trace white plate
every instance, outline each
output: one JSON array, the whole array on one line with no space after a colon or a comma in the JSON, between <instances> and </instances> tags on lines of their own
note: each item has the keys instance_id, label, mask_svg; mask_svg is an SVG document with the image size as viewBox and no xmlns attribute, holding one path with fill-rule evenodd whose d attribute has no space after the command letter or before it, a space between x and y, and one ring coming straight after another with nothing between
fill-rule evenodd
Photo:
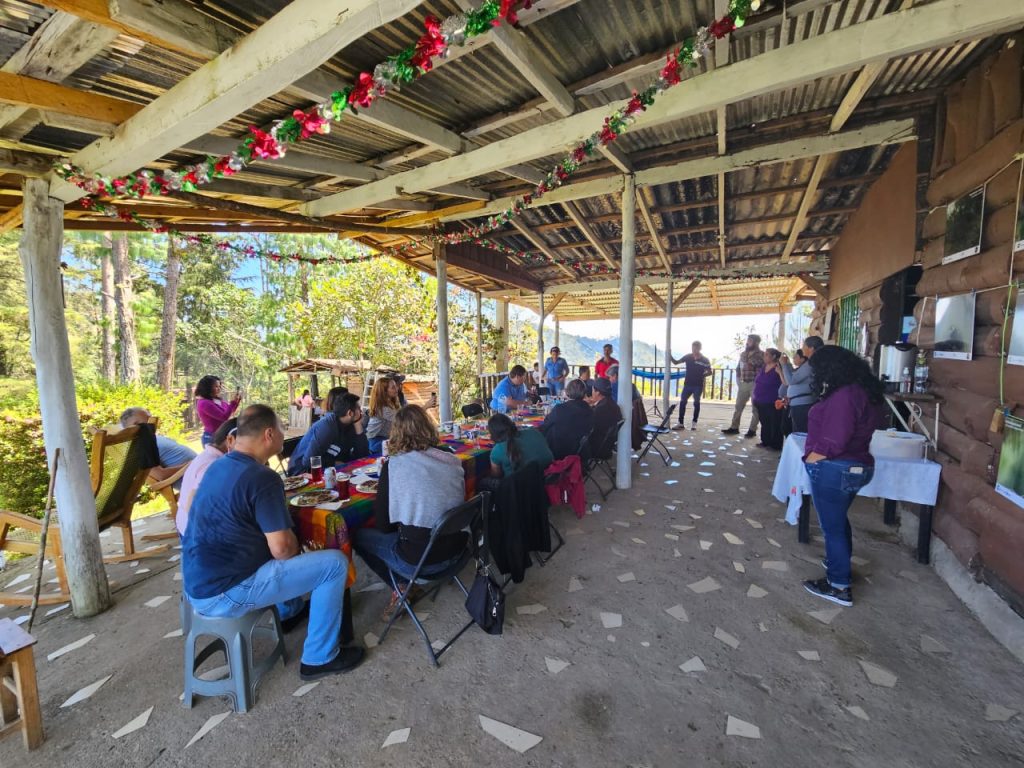
<instances>
[{"instance_id":1,"label":"white plate","mask_svg":"<svg viewBox=\"0 0 1024 768\"><path fill-rule=\"evenodd\" d=\"M331 490L322 492L330 494L330 499L325 500L317 503L328 503L332 501L336 501L338 499L339 495L337 491ZM292 505L297 507L302 506L311 506L298 503L300 498L304 494L300 493L290 499L289 503Z\"/></svg>"},{"instance_id":2,"label":"white plate","mask_svg":"<svg viewBox=\"0 0 1024 768\"><path fill-rule=\"evenodd\" d=\"M376 495L377 491L377 488L373 488L372 490L364 490L362 482L358 484L354 485L355 490L360 493L368 495Z\"/></svg>"}]
</instances>

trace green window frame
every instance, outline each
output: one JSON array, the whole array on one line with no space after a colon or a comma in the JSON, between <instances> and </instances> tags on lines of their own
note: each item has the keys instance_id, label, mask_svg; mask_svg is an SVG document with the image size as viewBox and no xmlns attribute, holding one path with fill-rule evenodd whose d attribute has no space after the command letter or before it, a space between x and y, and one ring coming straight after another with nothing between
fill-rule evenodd
<instances>
[{"instance_id":1,"label":"green window frame","mask_svg":"<svg viewBox=\"0 0 1024 768\"><path fill-rule=\"evenodd\" d=\"M859 307L858 294L854 293L840 298L838 344L843 347L854 352L858 351L860 311Z\"/></svg>"}]
</instances>

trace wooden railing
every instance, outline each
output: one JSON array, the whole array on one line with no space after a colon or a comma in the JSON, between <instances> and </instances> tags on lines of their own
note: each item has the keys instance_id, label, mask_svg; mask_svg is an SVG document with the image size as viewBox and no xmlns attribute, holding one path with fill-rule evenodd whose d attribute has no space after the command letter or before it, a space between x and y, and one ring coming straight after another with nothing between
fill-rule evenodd
<instances>
[{"instance_id":1,"label":"wooden railing","mask_svg":"<svg viewBox=\"0 0 1024 768\"><path fill-rule=\"evenodd\" d=\"M735 399L737 385L735 368L713 368L711 376L705 379L703 397L708 400L731 401ZM633 382L644 397L661 398L664 391L664 366L634 366L634 369L648 373L657 374L657 379L638 376L633 376ZM494 388L507 374L506 372L482 374L479 378L481 397L490 402ZM683 378L671 380L669 387L669 399L678 399L683 389ZM570 365L571 376L576 377L578 372L579 365Z\"/></svg>"}]
</instances>

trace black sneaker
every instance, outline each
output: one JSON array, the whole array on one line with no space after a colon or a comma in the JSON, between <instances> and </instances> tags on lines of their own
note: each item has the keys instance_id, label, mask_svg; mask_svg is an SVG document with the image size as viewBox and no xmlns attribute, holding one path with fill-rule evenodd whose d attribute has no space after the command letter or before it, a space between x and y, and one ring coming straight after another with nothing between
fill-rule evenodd
<instances>
[{"instance_id":1,"label":"black sneaker","mask_svg":"<svg viewBox=\"0 0 1024 768\"><path fill-rule=\"evenodd\" d=\"M803 585L806 591L813 595L820 597L843 606L850 607L853 605L852 594L852 590L848 587L844 589L839 589L832 586L826 578L804 581Z\"/></svg>"},{"instance_id":2,"label":"black sneaker","mask_svg":"<svg viewBox=\"0 0 1024 768\"><path fill-rule=\"evenodd\" d=\"M282 629L286 635L297 628L308 618L310 609L309 603L307 600L300 611L295 615L281 621Z\"/></svg>"},{"instance_id":3,"label":"black sneaker","mask_svg":"<svg viewBox=\"0 0 1024 768\"><path fill-rule=\"evenodd\" d=\"M313 681L330 675L346 673L359 665L364 660L365 652L363 647L342 647L333 661L320 665L314 665L300 664L300 678L305 681Z\"/></svg>"},{"instance_id":4,"label":"black sneaker","mask_svg":"<svg viewBox=\"0 0 1024 768\"><path fill-rule=\"evenodd\" d=\"M752 431L749 431L745 433L744 437L750 439L748 438L753 438L756 436L756 432Z\"/></svg>"},{"instance_id":5,"label":"black sneaker","mask_svg":"<svg viewBox=\"0 0 1024 768\"><path fill-rule=\"evenodd\" d=\"M730 435L735 434L739 434L739 430L735 428L728 428L721 431L723 432L721 433Z\"/></svg>"}]
</instances>

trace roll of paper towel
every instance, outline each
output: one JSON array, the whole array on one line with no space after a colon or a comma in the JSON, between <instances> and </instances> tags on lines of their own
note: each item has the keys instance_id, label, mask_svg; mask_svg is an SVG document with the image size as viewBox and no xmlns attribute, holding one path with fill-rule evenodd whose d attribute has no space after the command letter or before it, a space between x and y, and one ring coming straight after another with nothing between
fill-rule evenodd
<instances>
[{"instance_id":1,"label":"roll of paper towel","mask_svg":"<svg viewBox=\"0 0 1024 768\"><path fill-rule=\"evenodd\" d=\"M912 460L919 460L925 458L926 444L926 438L920 434L890 430L875 430L870 446L870 451L874 458Z\"/></svg>"}]
</instances>

